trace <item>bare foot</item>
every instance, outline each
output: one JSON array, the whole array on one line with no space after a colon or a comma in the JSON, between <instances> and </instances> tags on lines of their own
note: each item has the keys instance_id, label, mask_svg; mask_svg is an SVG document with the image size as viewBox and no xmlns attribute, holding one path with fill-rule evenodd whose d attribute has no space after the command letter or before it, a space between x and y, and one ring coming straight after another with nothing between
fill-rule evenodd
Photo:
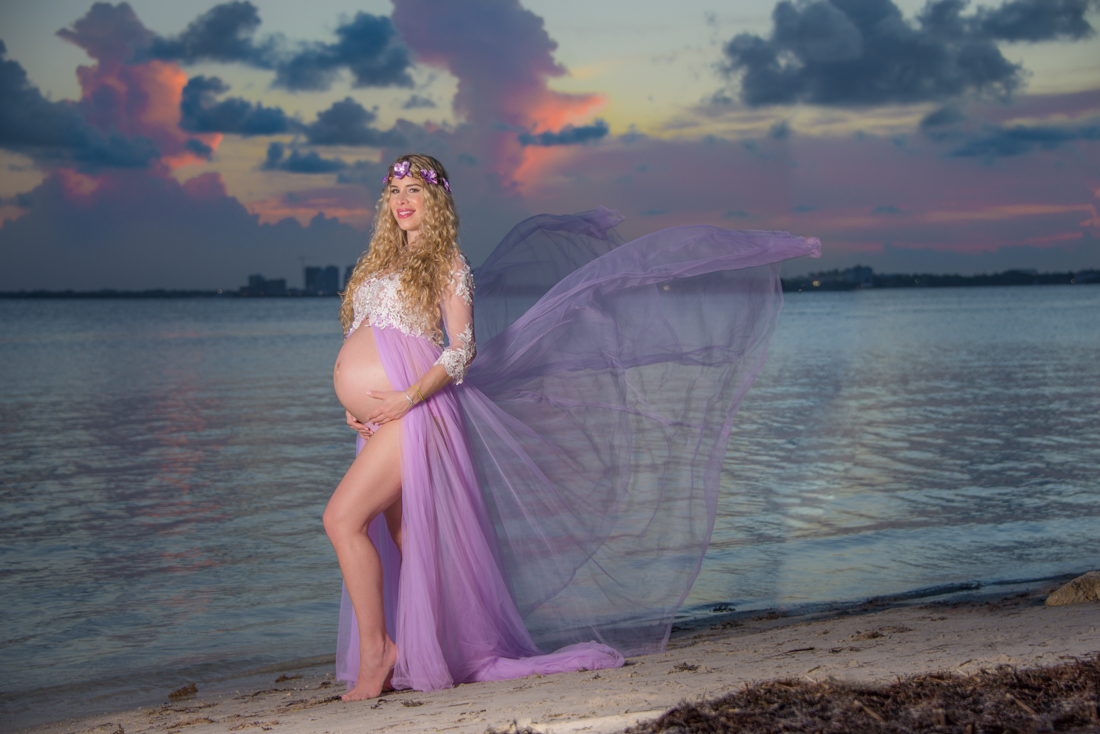
<instances>
[{"instance_id":1,"label":"bare foot","mask_svg":"<svg viewBox=\"0 0 1100 734\"><path fill-rule=\"evenodd\" d=\"M356 686L341 697L344 701L362 700L377 697L384 691L394 691L392 684L393 671L397 656L397 645L387 636L382 655L370 660L361 652L360 666Z\"/></svg>"}]
</instances>

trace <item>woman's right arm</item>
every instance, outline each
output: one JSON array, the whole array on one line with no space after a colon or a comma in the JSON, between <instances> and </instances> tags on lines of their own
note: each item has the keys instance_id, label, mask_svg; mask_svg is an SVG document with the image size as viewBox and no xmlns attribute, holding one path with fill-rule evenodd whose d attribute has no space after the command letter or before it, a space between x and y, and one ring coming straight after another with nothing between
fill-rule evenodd
<instances>
[{"instance_id":1,"label":"woman's right arm","mask_svg":"<svg viewBox=\"0 0 1100 734\"><path fill-rule=\"evenodd\" d=\"M369 439L373 435L373 431L366 425L358 421L349 411L345 410L346 418L346 423L351 427L365 440Z\"/></svg>"}]
</instances>

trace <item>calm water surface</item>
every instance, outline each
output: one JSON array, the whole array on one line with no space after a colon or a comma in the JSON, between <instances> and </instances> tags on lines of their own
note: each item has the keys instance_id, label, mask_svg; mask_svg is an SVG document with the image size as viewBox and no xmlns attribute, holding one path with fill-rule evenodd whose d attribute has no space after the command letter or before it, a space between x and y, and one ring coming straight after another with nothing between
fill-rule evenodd
<instances>
[{"instance_id":1,"label":"calm water surface","mask_svg":"<svg viewBox=\"0 0 1100 734\"><path fill-rule=\"evenodd\" d=\"M74 713L159 702L169 690L196 679L206 691L259 672L326 663L334 648L340 577L320 524L321 510L353 456L353 436L331 389L331 368L341 340L335 299L0 301L0 635L0 727L12 729ZM1100 286L1035 287L789 294L767 365L739 414L727 459L714 541L684 613L705 614L718 601L753 610L849 601L947 584L1043 578L1100 566Z\"/></svg>"}]
</instances>

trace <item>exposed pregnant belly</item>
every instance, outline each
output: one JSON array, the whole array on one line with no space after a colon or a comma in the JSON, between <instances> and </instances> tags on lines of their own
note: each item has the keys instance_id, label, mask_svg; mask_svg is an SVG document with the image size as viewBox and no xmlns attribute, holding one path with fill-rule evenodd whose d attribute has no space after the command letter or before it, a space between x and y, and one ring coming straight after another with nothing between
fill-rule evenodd
<instances>
[{"instance_id":1,"label":"exposed pregnant belly","mask_svg":"<svg viewBox=\"0 0 1100 734\"><path fill-rule=\"evenodd\" d=\"M367 390L393 390L382 366L371 327L364 322L345 342L337 357L334 372L334 387L339 401L350 413L364 423L378 401L364 395Z\"/></svg>"}]
</instances>

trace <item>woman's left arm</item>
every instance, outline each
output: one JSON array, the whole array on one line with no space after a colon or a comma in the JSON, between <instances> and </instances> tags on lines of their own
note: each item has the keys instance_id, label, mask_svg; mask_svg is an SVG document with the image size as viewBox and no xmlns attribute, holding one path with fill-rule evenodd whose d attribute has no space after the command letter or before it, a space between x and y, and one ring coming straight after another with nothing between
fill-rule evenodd
<instances>
[{"instance_id":1,"label":"woman's left arm","mask_svg":"<svg viewBox=\"0 0 1100 734\"><path fill-rule=\"evenodd\" d=\"M435 364L422 376L403 392L371 391L366 394L379 400L378 407L368 419L371 423L382 424L403 417L414 405L424 401L451 382L461 383L476 353L473 329L473 282L469 267L462 256L457 256L452 265L451 279L441 302L442 313L449 344Z\"/></svg>"}]
</instances>

